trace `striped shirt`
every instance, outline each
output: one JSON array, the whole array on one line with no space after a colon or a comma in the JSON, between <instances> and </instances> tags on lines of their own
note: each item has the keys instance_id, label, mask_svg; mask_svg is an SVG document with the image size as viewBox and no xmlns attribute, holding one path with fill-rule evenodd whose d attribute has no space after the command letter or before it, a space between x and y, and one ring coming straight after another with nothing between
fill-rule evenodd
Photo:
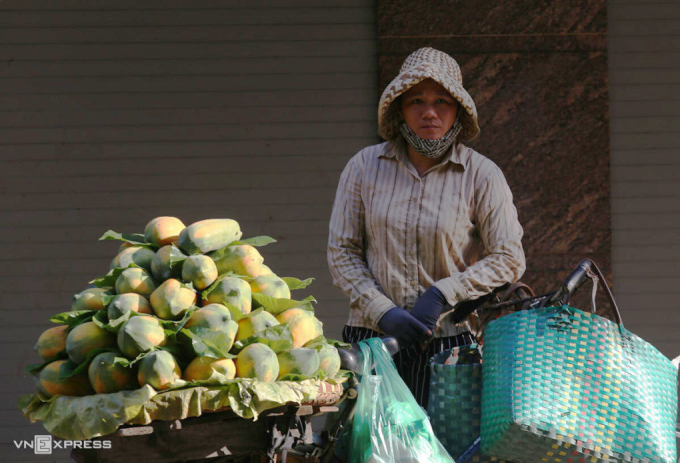
<instances>
[{"instance_id":1,"label":"striped shirt","mask_svg":"<svg viewBox=\"0 0 680 463\"><path fill-rule=\"evenodd\" d=\"M456 144L443 160L420 176L410 162L404 143L392 141L364 148L352 157L341 174L329 227L328 262L334 284L350 298L348 325L368 328L379 331L378 322L385 312L396 306L410 310L420 295L433 284L442 292L451 306L462 300L475 299L506 283L518 280L525 270L525 259L521 241L523 230L519 223L511 192L501 171L492 161L462 144ZM448 311L440 317L435 336L439 337L456 335L469 329L466 322L456 325L447 320Z\"/></svg>"}]
</instances>

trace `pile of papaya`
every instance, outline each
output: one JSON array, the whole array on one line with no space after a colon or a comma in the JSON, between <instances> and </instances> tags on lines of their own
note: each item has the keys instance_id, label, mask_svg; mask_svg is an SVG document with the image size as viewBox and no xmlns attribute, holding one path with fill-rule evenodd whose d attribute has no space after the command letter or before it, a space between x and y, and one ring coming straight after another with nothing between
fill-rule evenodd
<instances>
[{"instance_id":1,"label":"pile of papaya","mask_svg":"<svg viewBox=\"0 0 680 463\"><path fill-rule=\"evenodd\" d=\"M336 342L324 338L322 323L315 315L312 295L300 301L292 299L290 291L307 287L313 279L300 280L292 277L279 277L265 263L259 247L275 242L273 238L262 236L243 239L239 223L232 219L207 219L186 225L177 217L162 216L149 221L142 233L123 234L109 230L99 239L122 241L117 253L113 258L107 273L89 282L89 286L74 296L70 309L50 318L54 325L39 336L34 349L43 361L28 368L35 376L37 392L44 397L102 394L135 389L148 385L159 391L190 385L218 385L239 378L250 378L266 382L333 378L341 368Z\"/></svg>"}]
</instances>

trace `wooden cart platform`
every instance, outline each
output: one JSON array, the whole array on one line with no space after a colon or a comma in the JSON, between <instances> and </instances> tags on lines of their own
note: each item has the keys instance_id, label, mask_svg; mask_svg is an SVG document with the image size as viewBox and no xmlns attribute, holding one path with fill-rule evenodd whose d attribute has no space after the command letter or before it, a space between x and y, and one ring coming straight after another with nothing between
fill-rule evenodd
<instances>
[{"instance_id":1,"label":"wooden cart platform","mask_svg":"<svg viewBox=\"0 0 680 463\"><path fill-rule=\"evenodd\" d=\"M312 442L312 432L310 422L312 416L339 411L336 404L342 400L343 386L323 383L315 401L310 403L285 405L262 412L257 420L241 418L229 409L205 413L201 416L181 420L155 421L147 425L122 426L114 433L91 440L110 441L110 448L92 449L74 449L70 455L76 463L177 463L268 462L276 462L278 453L299 444Z\"/></svg>"}]
</instances>

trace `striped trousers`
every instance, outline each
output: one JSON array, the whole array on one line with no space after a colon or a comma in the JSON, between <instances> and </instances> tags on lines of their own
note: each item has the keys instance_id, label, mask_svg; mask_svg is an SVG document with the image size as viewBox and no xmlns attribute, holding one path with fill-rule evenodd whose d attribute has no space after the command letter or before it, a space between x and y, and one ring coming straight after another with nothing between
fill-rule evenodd
<instances>
[{"instance_id":1,"label":"striped trousers","mask_svg":"<svg viewBox=\"0 0 680 463\"><path fill-rule=\"evenodd\" d=\"M455 336L434 339L429 344L427 350L423 351L419 346L402 347L393 359L400 375L411 391L419 404L426 409L428 401L430 372L428 365L429 359L438 352L454 347L466 345L476 342L474 336L468 331ZM343 342L355 343L374 337L385 336L368 328L347 326L342 330Z\"/></svg>"}]
</instances>

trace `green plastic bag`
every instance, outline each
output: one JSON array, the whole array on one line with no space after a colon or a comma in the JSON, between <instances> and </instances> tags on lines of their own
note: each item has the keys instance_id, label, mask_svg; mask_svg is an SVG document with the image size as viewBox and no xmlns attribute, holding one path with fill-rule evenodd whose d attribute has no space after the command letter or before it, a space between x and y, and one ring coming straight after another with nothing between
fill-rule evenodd
<instances>
[{"instance_id":1,"label":"green plastic bag","mask_svg":"<svg viewBox=\"0 0 680 463\"><path fill-rule=\"evenodd\" d=\"M380 338L372 338L359 343L364 359L363 372L353 425L350 447L349 463L409 463L414 462L455 463L435 436L426 413L418 404L410 391L399 375L390 354Z\"/></svg>"}]
</instances>

